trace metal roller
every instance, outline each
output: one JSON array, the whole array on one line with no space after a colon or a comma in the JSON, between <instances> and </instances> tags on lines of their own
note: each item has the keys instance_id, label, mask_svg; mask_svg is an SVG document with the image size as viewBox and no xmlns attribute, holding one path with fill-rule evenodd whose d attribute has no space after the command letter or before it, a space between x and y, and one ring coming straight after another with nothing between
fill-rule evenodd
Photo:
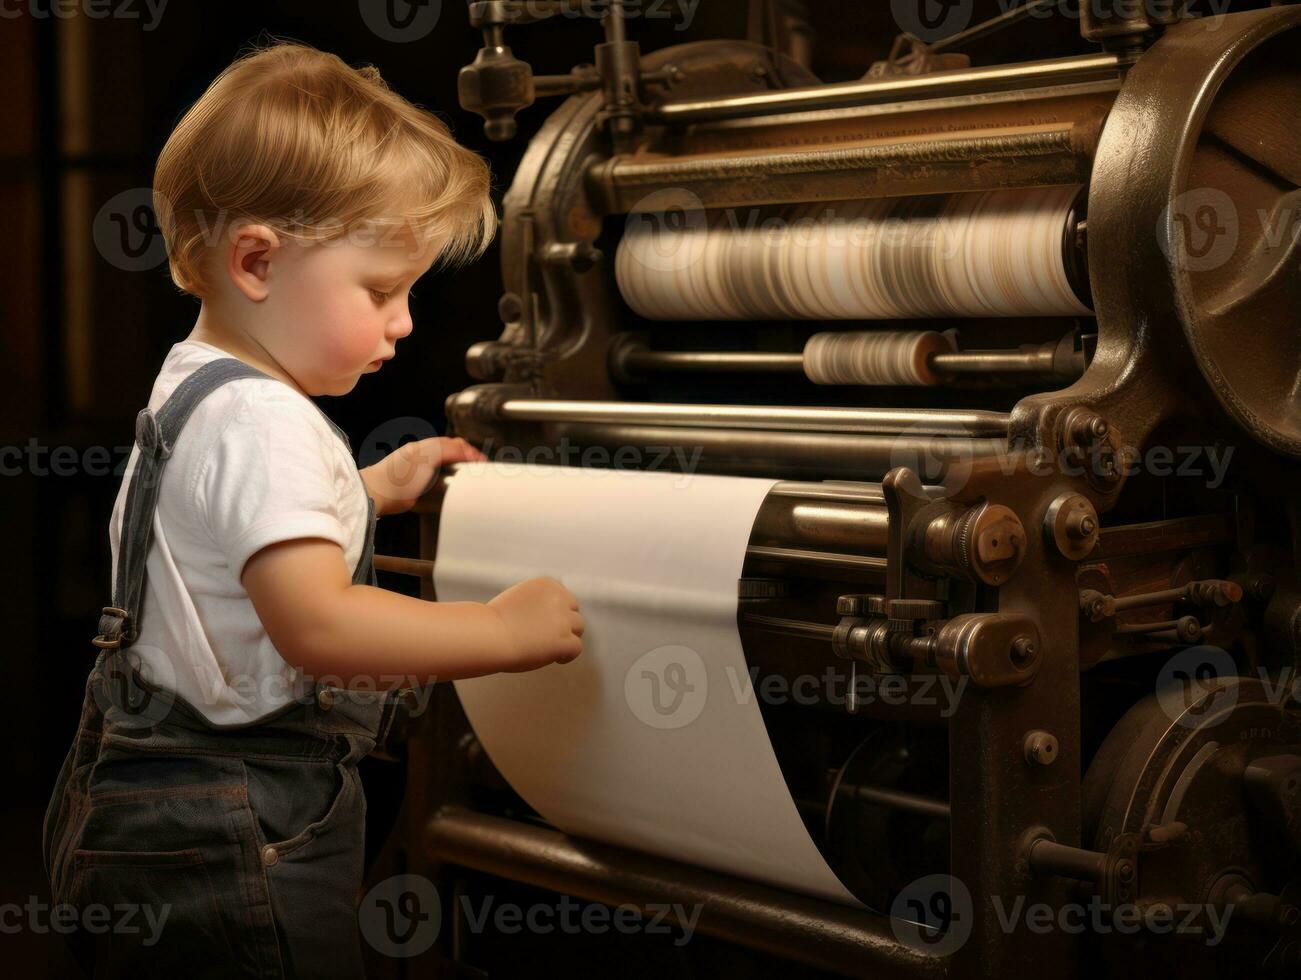
<instances>
[{"instance_id":1,"label":"metal roller","mask_svg":"<svg viewBox=\"0 0 1301 980\"><path fill-rule=\"evenodd\" d=\"M955 350L949 338L936 331L882 332L830 332L816 334L806 343L803 354L803 368L809 380L821 385L906 385L927 386L941 383L943 377L932 367L932 359L936 354Z\"/></svg>"},{"instance_id":2,"label":"metal roller","mask_svg":"<svg viewBox=\"0 0 1301 980\"><path fill-rule=\"evenodd\" d=\"M620 292L635 312L652 320L728 320L795 319L830 320L964 317L1088 316L1076 262L1079 186L1057 186L931 198L889 199L806 206L758 221L732 211L644 214L631 219L617 252L616 273Z\"/></svg>"}]
</instances>

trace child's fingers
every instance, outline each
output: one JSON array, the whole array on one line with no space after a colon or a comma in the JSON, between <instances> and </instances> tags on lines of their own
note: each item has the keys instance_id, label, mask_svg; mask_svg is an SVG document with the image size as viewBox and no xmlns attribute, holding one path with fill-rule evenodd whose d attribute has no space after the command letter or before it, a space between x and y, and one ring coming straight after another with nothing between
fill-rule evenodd
<instances>
[{"instance_id":1,"label":"child's fingers","mask_svg":"<svg viewBox=\"0 0 1301 980\"><path fill-rule=\"evenodd\" d=\"M453 439L444 439L443 462L482 461L488 458L475 447L462 438L458 437Z\"/></svg>"}]
</instances>

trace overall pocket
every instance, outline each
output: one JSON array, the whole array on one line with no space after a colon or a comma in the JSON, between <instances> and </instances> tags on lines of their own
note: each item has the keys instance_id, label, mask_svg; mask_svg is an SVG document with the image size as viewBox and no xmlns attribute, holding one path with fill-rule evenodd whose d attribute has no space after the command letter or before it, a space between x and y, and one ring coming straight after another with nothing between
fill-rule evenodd
<instances>
[{"instance_id":1,"label":"overall pocket","mask_svg":"<svg viewBox=\"0 0 1301 980\"><path fill-rule=\"evenodd\" d=\"M270 905L254 844L245 834L248 793L238 759L220 756L152 755L106 745L89 776L84 815L75 833L69 834L65 900L80 911L74 945L82 956L93 954L95 975L117 975L143 968L145 976L191 975L280 977ZM88 912L102 918L104 907L132 912L135 927L94 931Z\"/></svg>"},{"instance_id":2,"label":"overall pocket","mask_svg":"<svg viewBox=\"0 0 1301 980\"><path fill-rule=\"evenodd\" d=\"M81 946L83 958L93 957L95 976L213 976L258 975L239 959L230 941L229 924L201 851L194 847L175 851L106 851L78 849L73 852L68 899L78 914L77 945Z\"/></svg>"},{"instance_id":3,"label":"overall pocket","mask_svg":"<svg viewBox=\"0 0 1301 980\"><path fill-rule=\"evenodd\" d=\"M288 856L350 817L358 794L355 766L329 760L274 760L248 757L243 760L248 790L249 804L260 839L260 851L266 856L268 847L275 850L275 859Z\"/></svg>"}]
</instances>

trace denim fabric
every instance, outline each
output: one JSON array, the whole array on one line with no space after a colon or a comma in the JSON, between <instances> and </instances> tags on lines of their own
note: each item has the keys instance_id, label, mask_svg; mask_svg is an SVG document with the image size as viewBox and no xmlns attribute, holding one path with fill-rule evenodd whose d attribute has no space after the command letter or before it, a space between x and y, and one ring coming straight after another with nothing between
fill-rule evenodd
<instances>
[{"instance_id":1,"label":"denim fabric","mask_svg":"<svg viewBox=\"0 0 1301 980\"><path fill-rule=\"evenodd\" d=\"M391 718L394 697L322 687L251 725L214 727L185 699L150 685L131 664L129 646L101 651L87 681L80 723L46 809L42 847L54 903L75 906L81 927L68 937L78 961L94 977L156 977L357 978L363 976L355 903L362 883L365 803L356 763L373 749ZM196 401L218 385L255 369L221 358L193 374L157 415L181 420L164 438L172 446L193 405L171 406L177 396ZM140 596L154 501L127 512L134 524L122 528L122 550L130 539L135 559L120 568L119 596ZM373 584L374 501L371 500L366 541L352 581ZM87 907L107 907L106 927L91 930ZM122 906L134 909L125 929Z\"/></svg>"}]
</instances>

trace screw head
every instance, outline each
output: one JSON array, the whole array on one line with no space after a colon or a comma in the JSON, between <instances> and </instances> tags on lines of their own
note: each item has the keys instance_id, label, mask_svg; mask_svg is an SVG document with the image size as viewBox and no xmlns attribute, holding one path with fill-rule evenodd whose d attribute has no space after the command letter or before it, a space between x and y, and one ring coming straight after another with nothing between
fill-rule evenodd
<instances>
[{"instance_id":1,"label":"screw head","mask_svg":"<svg viewBox=\"0 0 1301 980\"><path fill-rule=\"evenodd\" d=\"M1057 758L1059 747L1057 737L1046 731L1036 730L1027 734L1024 740L1023 749L1026 760L1029 764L1047 766L1051 765Z\"/></svg>"}]
</instances>

